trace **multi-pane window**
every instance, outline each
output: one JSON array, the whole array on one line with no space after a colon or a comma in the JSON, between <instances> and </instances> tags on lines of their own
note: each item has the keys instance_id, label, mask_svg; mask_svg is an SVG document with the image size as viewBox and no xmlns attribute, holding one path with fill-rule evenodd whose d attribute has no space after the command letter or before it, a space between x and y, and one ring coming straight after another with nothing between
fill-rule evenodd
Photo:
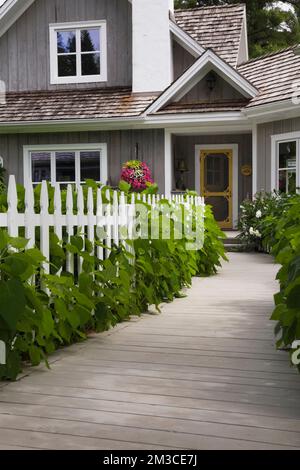
<instances>
[{"instance_id":1,"label":"multi-pane window","mask_svg":"<svg viewBox=\"0 0 300 470\"><path fill-rule=\"evenodd\" d=\"M48 181L53 185L57 183L64 185L71 183L79 184L84 183L88 178L106 184L107 180L107 167L106 146L102 144L96 145L92 144L91 148L74 148L67 146L60 148L25 148L24 156L25 184L29 182L36 185L44 180Z\"/></svg>"},{"instance_id":2,"label":"multi-pane window","mask_svg":"<svg viewBox=\"0 0 300 470\"><path fill-rule=\"evenodd\" d=\"M102 21L94 23L85 23L54 25L50 26L51 83L55 84L64 83L82 83L103 81L107 81L106 46L106 23Z\"/></svg>"}]
</instances>

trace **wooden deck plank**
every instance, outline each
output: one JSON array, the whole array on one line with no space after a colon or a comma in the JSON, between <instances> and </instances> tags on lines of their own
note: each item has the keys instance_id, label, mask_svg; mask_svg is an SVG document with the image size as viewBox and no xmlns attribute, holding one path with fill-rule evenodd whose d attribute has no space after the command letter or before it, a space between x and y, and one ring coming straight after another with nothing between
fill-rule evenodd
<instances>
[{"instance_id":1,"label":"wooden deck plank","mask_svg":"<svg viewBox=\"0 0 300 470\"><path fill-rule=\"evenodd\" d=\"M273 330L274 325L269 319L273 306L273 295L279 287L274 280L277 269L270 257L254 254L230 254L230 260L216 277L195 280L187 296L163 307L162 314L149 314L118 326L115 330L99 335L93 335L89 341L58 352L51 359L52 368L50 372L42 367L27 369L19 382L0 387L0 441L2 447L30 448L32 444L39 449L177 449L300 449L300 406L299 402L300 378L296 371L290 368L287 354L275 351Z\"/></svg>"}]
</instances>

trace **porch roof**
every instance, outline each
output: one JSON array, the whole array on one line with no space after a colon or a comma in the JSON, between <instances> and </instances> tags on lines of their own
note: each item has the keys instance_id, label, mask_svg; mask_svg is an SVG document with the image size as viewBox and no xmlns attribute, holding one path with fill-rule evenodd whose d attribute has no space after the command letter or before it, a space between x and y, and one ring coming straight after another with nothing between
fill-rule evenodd
<instances>
[{"instance_id":1,"label":"porch roof","mask_svg":"<svg viewBox=\"0 0 300 470\"><path fill-rule=\"evenodd\" d=\"M157 96L157 94L133 94L130 88L97 88L91 89L55 90L47 91L6 93L6 102L0 105L0 123L15 122L47 121L88 119L127 118L139 116L145 109Z\"/></svg>"},{"instance_id":2,"label":"porch roof","mask_svg":"<svg viewBox=\"0 0 300 470\"><path fill-rule=\"evenodd\" d=\"M167 105L167 106L156 112L154 114L158 115L177 114L197 113L218 112L222 112L239 111L243 109L249 102L249 100L225 100L217 102L204 102L188 103L184 103L174 102Z\"/></svg>"},{"instance_id":3,"label":"porch roof","mask_svg":"<svg viewBox=\"0 0 300 470\"><path fill-rule=\"evenodd\" d=\"M243 64L238 67L238 72L248 79L259 91L258 95L251 100L247 107L248 108L266 104L274 103L279 101L291 99L295 90L292 86L294 82L298 81L300 76L300 56L294 53L297 46L295 46L254 59Z\"/></svg>"}]
</instances>

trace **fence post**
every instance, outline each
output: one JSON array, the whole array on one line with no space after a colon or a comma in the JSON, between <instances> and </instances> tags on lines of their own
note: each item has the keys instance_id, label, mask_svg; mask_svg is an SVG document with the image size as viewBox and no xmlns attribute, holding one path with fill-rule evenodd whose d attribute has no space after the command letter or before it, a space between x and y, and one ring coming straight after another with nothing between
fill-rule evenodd
<instances>
[{"instance_id":1,"label":"fence post","mask_svg":"<svg viewBox=\"0 0 300 470\"><path fill-rule=\"evenodd\" d=\"M73 199L72 186L69 184L67 188L66 212L67 217L66 218L66 225L68 237L68 241L70 241L71 236L75 235L74 234L73 215ZM69 273L74 274L74 256L72 253L68 252L67 251L66 268Z\"/></svg>"},{"instance_id":2,"label":"fence post","mask_svg":"<svg viewBox=\"0 0 300 470\"><path fill-rule=\"evenodd\" d=\"M63 226L62 221L62 210L61 193L60 186L57 182L55 186L54 197L54 231L59 240L62 241L63 236L63 232L62 227Z\"/></svg>"},{"instance_id":3,"label":"fence post","mask_svg":"<svg viewBox=\"0 0 300 470\"><path fill-rule=\"evenodd\" d=\"M98 188L97 193L97 210L96 214L97 218L97 227L99 227L99 221L102 220L103 216L103 209L102 196L102 192L100 188ZM98 246L97 249L97 255L98 259L103 260L104 260L104 251L103 247ZM99 242L103 243L103 239L100 240L99 237L97 237ZM103 226L100 227L103 228Z\"/></svg>"},{"instance_id":4,"label":"fence post","mask_svg":"<svg viewBox=\"0 0 300 470\"><path fill-rule=\"evenodd\" d=\"M117 247L119 244L119 208L118 195L117 191L114 191L113 198L113 237L114 243Z\"/></svg>"},{"instance_id":5,"label":"fence post","mask_svg":"<svg viewBox=\"0 0 300 470\"><path fill-rule=\"evenodd\" d=\"M8 207L7 215L8 225L8 234L12 237L18 237L19 233L18 220L18 198L16 185L15 176L11 175L9 178L8 191L7 197Z\"/></svg>"},{"instance_id":6,"label":"fence post","mask_svg":"<svg viewBox=\"0 0 300 470\"><path fill-rule=\"evenodd\" d=\"M88 239L94 246L95 238L95 233L94 212L94 201L93 190L90 186L90 188L88 188L87 211L88 215L88 226L87 233Z\"/></svg>"},{"instance_id":7,"label":"fence post","mask_svg":"<svg viewBox=\"0 0 300 470\"><path fill-rule=\"evenodd\" d=\"M106 257L108 258L110 254L111 250L112 234L112 230L111 209L111 197L109 189L106 192L106 197L108 201L106 208L105 214L106 220Z\"/></svg>"},{"instance_id":8,"label":"fence post","mask_svg":"<svg viewBox=\"0 0 300 470\"><path fill-rule=\"evenodd\" d=\"M45 257L47 261L43 263L43 268L46 274L49 274L50 270L50 264L49 266L50 257L49 234L49 226L50 228L49 219L49 200L47 182L43 180L41 189L40 206L41 207L40 214L40 248L42 253Z\"/></svg>"},{"instance_id":9,"label":"fence post","mask_svg":"<svg viewBox=\"0 0 300 470\"><path fill-rule=\"evenodd\" d=\"M84 200L83 189L81 185L79 185L77 189L77 218L78 220L77 235L81 237L83 241L83 249L84 251L85 237L85 231L84 210ZM82 258L78 255L78 269L79 275L82 271L82 266L83 262Z\"/></svg>"},{"instance_id":10,"label":"fence post","mask_svg":"<svg viewBox=\"0 0 300 470\"><path fill-rule=\"evenodd\" d=\"M34 194L33 187L30 183L25 189L25 237L28 241L27 249L33 248L35 245L35 222L34 217L35 219L34 202L35 204L34 198Z\"/></svg>"}]
</instances>

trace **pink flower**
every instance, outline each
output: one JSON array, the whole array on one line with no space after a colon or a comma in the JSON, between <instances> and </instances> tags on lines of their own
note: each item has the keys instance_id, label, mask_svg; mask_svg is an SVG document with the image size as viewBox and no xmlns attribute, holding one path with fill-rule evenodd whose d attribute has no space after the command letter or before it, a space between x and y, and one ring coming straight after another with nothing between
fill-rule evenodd
<instances>
[{"instance_id":1,"label":"pink flower","mask_svg":"<svg viewBox=\"0 0 300 470\"><path fill-rule=\"evenodd\" d=\"M152 179L151 172L149 168L146 163L132 160L124 164L121 175L121 180L122 180L130 184L133 190L138 192L146 189L148 184L152 184L154 183Z\"/></svg>"}]
</instances>

